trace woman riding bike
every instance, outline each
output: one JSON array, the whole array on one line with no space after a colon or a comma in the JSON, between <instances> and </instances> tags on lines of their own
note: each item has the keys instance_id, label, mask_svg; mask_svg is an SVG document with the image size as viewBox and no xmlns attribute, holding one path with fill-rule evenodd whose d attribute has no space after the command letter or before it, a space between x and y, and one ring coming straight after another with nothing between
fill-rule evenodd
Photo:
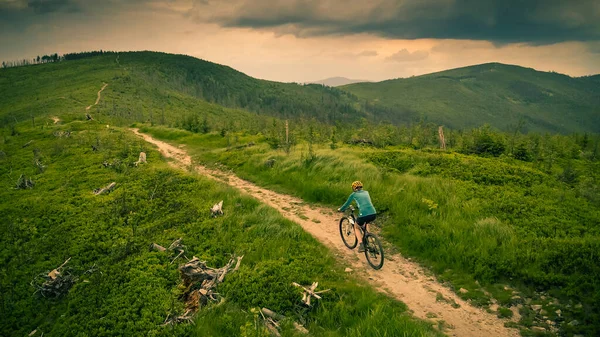
<instances>
[{"instance_id":1,"label":"woman riding bike","mask_svg":"<svg viewBox=\"0 0 600 337\"><path fill-rule=\"evenodd\" d=\"M360 181L356 181L351 184L353 192L344 204L337 211L343 211L351 205L352 201L355 201L359 210L359 216L357 219L357 224L363 228L376 219L376 211L371 201L369 193L362 189L363 185ZM359 252L364 252L365 250L363 243L363 235L359 228L355 226L355 235L359 243ZM366 229L368 232L368 227Z\"/></svg>"}]
</instances>

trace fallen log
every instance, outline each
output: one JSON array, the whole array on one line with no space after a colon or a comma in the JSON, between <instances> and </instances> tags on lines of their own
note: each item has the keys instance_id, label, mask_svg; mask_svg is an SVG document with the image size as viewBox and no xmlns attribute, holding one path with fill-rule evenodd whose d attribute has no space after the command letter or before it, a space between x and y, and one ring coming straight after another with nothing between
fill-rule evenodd
<instances>
[{"instance_id":1,"label":"fallen log","mask_svg":"<svg viewBox=\"0 0 600 337\"><path fill-rule=\"evenodd\" d=\"M280 321L286 319L286 317L282 315L272 311L269 309L263 307L262 309L261 307L261 313L264 317L265 316L269 317L269 320L265 319L267 328L272 332L274 331L270 328L270 325L271 321L274 326L279 327L278 321ZM308 334L309 332L305 327L300 324L296 322L293 322L293 325L296 330L304 334Z\"/></svg>"},{"instance_id":2,"label":"fallen log","mask_svg":"<svg viewBox=\"0 0 600 337\"><path fill-rule=\"evenodd\" d=\"M282 315L274 312L267 308L261 308L261 312L266 316L279 320L285 319L285 316Z\"/></svg>"},{"instance_id":3,"label":"fallen log","mask_svg":"<svg viewBox=\"0 0 600 337\"><path fill-rule=\"evenodd\" d=\"M95 189L94 192L95 195L99 195L105 193L105 192L109 192L117 185L115 184L117 183L113 182L111 183L105 187L99 189Z\"/></svg>"},{"instance_id":4,"label":"fallen log","mask_svg":"<svg viewBox=\"0 0 600 337\"><path fill-rule=\"evenodd\" d=\"M163 252L167 249L155 243L152 243L150 246L149 250L151 251L153 250Z\"/></svg>"}]
</instances>

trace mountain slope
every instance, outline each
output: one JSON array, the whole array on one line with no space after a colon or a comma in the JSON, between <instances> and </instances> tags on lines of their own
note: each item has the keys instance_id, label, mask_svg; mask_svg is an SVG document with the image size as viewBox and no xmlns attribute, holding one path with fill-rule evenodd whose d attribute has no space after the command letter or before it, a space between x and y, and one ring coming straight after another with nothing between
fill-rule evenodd
<instances>
[{"instance_id":1,"label":"mountain slope","mask_svg":"<svg viewBox=\"0 0 600 337\"><path fill-rule=\"evenodd\" d=\"M361 83L344 86L339 89L316 84L301 85L255 79L229 67L186 56L152 52L128 52L124 53L111 53L68 61L5 69L0 70L0 123L7 124L58 111L62 114L71 112L81 118L80 105L85 107L95 102L90 99L104 83L111 83L104 93L106 99L90 111L106 113L124 123L146 121L180 125L185 118L203 115L213 125L222 128L240 119L264 126L267 117L286 119L314 119L326 125L340 124L354 124L362 119L375 123L388 122L397 125L407 125L424 121L459 129L478 127L486 123L505 131L513 131L516 124L522 124L521 131L559 132L600 132L600 82L597 76L579 78L494 63L457 69L406 79L398 79L375 83Z\"/></svg>"},{"instance_id":2,"label":"mountain slope","mask_svg":"<svg viewBox=\"0 0 600 337\"><path fill-rule=\"evenodd\" d=\"M526 123L523 130L561 132L600 132L600 83L595 76L583 78L573 78L560 74L536 71L532 69L496 63L490 63L445 71L406 79L389 80L377 83L363 83L344 86L342 88L369 102L370 109L385 110L392 115L410 114L423 120L443 124L452 128L462 128L477 127L485 123L509 131L521 121Z\"/></svg>"},{"instance_id":3,"label":"mountain slope","mask_svg":"<svg viewBox=\"0 0 600 337\"><path fill-rule=\"evenodd\" d=\"M21 120L46 112L49 107L62 107L67 111L76 103L88 106L90 92L97 92L97 83L112 83L107 92L107 99L121 116L134 118L138 121L150 118L150 111L169 107L174 99L183 97L193 99L201 105L206 105L202 101L270 116L286 118L314 118L326 122L337 120L354 120L367 116L360 108L351 94L337 89L314 84L304 85L257 80L231 68L187 56L152 52L129 52L125 53L107 53L103 55L56 63L4 69L0 69L0 96L7 99L0 100L0 119L6 123L16 120ZM189 111L198 110L188 104Z\"/></svg>"}]
</instances>

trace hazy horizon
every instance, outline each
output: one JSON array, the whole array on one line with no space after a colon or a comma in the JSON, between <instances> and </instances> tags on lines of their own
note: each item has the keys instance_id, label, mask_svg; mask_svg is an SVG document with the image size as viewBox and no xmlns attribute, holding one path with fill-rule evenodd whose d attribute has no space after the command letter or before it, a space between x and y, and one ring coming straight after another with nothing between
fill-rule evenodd
<instances>
[{"instance_id":1,"label":"hazy horizon","mask_svg":"<svg viewBox=\"0 0 600 337\"><path fill-rule=\"evenodd\" d=\"M522 2L497 0L485 2L430 0L377 1L289 0L285 1L247 0L214 1L202 0L108 0L101 3L85 0L0 0L0 61L13 61L45 54L99 50L126 51L149 50L188 55L229 66L256 78L285 82L303 83L337 77L375 81L416 76L449 69L491 62L511 64L543 71L553 71L576 77L600 73L600 2L585 0L565 2L555 0Z\"/></svg>"}]
</instances>

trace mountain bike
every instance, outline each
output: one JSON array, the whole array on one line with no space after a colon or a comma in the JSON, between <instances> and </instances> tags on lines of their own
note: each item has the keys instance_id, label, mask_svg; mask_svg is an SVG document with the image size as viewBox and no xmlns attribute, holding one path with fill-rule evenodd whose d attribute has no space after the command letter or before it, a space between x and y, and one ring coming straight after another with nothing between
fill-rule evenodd
<instances>
[{"instance_id":1,"label":"mountain bike","mask_svg":"<svg viewBox=\"0 0 600 337\"><path fill-rule=\"evenodd\" d=\"M384 260L384 253L381 242L377 236L367 231L367 223L363 226L359 226L359 230L363 233L363 244L365 248L365 254L367 261L371 267L377 270L383 267ZM354 227L356 223L356 218L354 212L354 206L349 206L350 211L349 215L342 217L339 223L340 234L344 243L349 249L353 249L357 246L358 240L355 235Z\"/></svg>"}]
</instances>

